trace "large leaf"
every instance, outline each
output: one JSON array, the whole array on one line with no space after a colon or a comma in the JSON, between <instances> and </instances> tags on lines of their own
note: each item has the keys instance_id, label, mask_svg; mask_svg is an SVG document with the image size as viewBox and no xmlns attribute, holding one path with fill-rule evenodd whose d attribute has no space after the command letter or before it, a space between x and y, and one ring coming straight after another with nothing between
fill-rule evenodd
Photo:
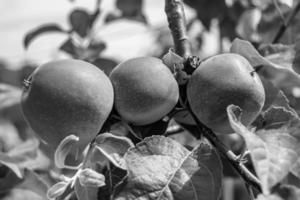
<instances>
[{"instance_id":1,"label":"large leaf","mask_svg":"<svg viewBox=\"0 0 300 200\"><path fill-rule=\"evenodd\" d=\"M27 33L24 39L23 44L25 49L27 49L31 42L37 37L45 33L53 32L66 33L68 32L66 31L59 26L60 25L54 24L44 24L34 29Z\"/></svg>"},{"instance_id":2,"label":"large leaf","mask_svg":"<svg viewBox=\"0 0 300 200\"><path fill-rule=\"evenodd\" d=\"M240 119L242 112L239 107L232 105L227 108L227 110L229 119L232 127L238 134L242 135L245 140L248 149L249 149L256 173L258 177L261 181L263 193L266 195L270 194L271 188L284 179L288 174L292 167L296 162L299 156L300 138L300 133L298 132L300 119L292 112L280 107L270 108L264 113L265 125L264 129L261 129L255 132L249 130L241 123Z\"/></svg>"},{"instance_id":3,"label":"large leaf","mask_svg":"<svg viewBox=\"0 0 300 200\"><path fill-rule=\"evenodd\" d=\"M168 199L211 200L217 200L220 194L222 178L222 166L219 158L213 147L206 142L202 142L198 147L191 151L188 150L172 139L161 136L152 136L137 144L135 148L131 148L126 154L125 157L128 173L126 181L123 183L123 187L116 195L116 199L134 199L147 200Z\"/></svg>"},{"instance_id":4,"label":"large leaf","mask_svg":"<svg viewBox=\"0 0 300 200\"><path fill-rule=\"evenodd\" d=\"M300 80L300 76L294 70L292 64L294 60L294 53L293 49L287 48L279 53L270 54L266 57L261 56L257 50L247 41L238 39L235 39L232 44L231 49L230 47L230 52L239 54L243 56L248 59L252 66L256 67L257 66L263 66L263 68L258 72L263 75L268 79L272 81L276 87L280 83L280 79L286 78L286 80L292 79L296 79L299 85Z\"/></svg>"}]
</instances>

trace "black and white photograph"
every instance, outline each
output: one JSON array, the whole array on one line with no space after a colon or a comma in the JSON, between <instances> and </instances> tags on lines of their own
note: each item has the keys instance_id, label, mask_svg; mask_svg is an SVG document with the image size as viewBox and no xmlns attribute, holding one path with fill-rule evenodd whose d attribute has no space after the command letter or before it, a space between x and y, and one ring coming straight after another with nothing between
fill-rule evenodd
<instances>
[{"instance_id":1,"label":"black and white photograph","mask_svg":"<svg viewBox=\"0 0 300 200\"><path fill-rule=\"evenodd\" d=\"M0 0L0 200L300 200L300 0L48 0Z\"/></svg>"}]
</instances>

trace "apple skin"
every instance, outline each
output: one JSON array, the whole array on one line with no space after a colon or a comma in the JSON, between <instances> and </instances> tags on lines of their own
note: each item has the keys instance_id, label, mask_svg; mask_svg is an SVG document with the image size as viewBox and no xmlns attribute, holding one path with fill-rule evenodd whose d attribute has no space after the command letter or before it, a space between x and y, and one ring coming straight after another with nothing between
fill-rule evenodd
<instances>
[{"instance_id":1,"label":"apple skin","mask_svg":"<svg viewBox=\"0 0 300 200\"><path fill-rule=\"evenodd\" d=\"M146 125L154 122L162 118L166 115L173 109L177 102L179 97L179 90L178 85L170 70L160 59L152 57L140 57L138 58L130 59L119 64L110 74L110 78L114 88L115 100L115 107L120 116L126 121L135 125Z\"/></svg>"},{"instance_id":2,"label":"apple skin","mask_svg":"<svg viewBox=\"0 0 300 200\"><path fill-rule=\"evenodd\" d=\"M187 85L187 96L190 107L199 120L208 127L217 133L234 133L229 123L226 108L232 104L239 106L243 111L241 121L246 127L254 121L261 111L263 107L265 99L265 92L261 81L258 75L248 61L243 57L237 54L229 53L224 53L209 58L203 61L197 69L193 73Z\"/></svg>"},{"instance_id":3,"label":"apple skin","mask_svg":"<svg viewBox=\"0 0 300 200\"><path fill-rule=\"evenodd\" d=\"M81 151L97 134L113 108L113 90L112 85L108 77L100 70L95 66L89 63L79 60L69 59L71 60L62 60L50 62L42 65L35 70L31 75L28 80L30 84L24 87L21 103L23 113L27 121L36 134L46 143L47 149L50 153L54 153L54 151L62 140L68 135L73 134L79 137L78 147Z\"/></svg>"}]
</instances>

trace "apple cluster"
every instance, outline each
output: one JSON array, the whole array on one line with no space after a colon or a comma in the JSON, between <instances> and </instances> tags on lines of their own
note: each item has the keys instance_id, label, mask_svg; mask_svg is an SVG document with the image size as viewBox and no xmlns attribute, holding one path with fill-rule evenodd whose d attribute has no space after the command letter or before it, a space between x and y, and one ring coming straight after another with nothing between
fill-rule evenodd
<instances>
[{"instance_id":1,"label":"apple cluster","mask_svg":"<svg viewBox=\"0 0 300 200\"><path fill-rule=\"evenodd\" d=\"M128 60L117 65L108 76L96 66L84 61L72 59L49 62L38 67L25 82L22 98L22 107L25 118L35 132L53 151L65 137L71 134L79 136L79 148L83 149L98 133L114 108L123 121L137 126L150 124L161 119L173 110L180 98L179 87L172 72L160 59L152 57L141 57ZM242 110L242 123L247 126L251 124L261 111L265 98L265 92L259 77L247 60L240 55L226 53L211 57L202 62L199 67L195 70L188 81L186 93L189 105L194 113L201 122L217 133L229 133L233 132L229 124L226 111L227 106L233 104L238 105ZM184 117L178 117L174 120L185 121ZM190 118L189 114L185 118Z\"/></svg>"}]
</instances>

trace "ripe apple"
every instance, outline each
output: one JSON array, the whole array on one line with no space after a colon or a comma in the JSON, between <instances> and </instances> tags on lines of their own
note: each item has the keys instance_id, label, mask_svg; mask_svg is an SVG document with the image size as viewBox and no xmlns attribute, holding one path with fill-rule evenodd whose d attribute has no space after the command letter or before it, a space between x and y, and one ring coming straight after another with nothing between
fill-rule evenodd
<instances>
[{"instance_id":1,"label":"ripe apple","mask_svg":"<svg viewBox=\"0 0 300 200\"><path fill-rule=\"evenodd\" d=\"M31 127L35 132L46 144L52 154L62 139L71 134L79 136L79 149L83 149L97 134L110 113L113 105L113 90L112 85L108 77L100 70L95 66L87 62L71 59L69 60L62 60L50 62L39 66L31 75L25 83L21 103L22 109L25 117Z\"/></svg>"},{"instance_id":2,"label":"ripe apple","mask_svg":"<svg viewBox=\"0 0 300 200\"><path fill-rule=\"evenodd\" d=\"M199 120L214 131L218 133L234 133L229 123L226 110L227 106L233 104L239 106L243 111L241 119L242 123L246 126L252 123L261 111L265 100L265 92L261 81L254 69L246 59L238 54L228 53L224 53L209 58L202 62L198 68L192 74L187 86L187 95L188 101L192 110Z\"/></svg>"},{"instance_id":3,"label":"ripe apple","mask_svg":"<svg viewBox=\"0 0 300 200\"><path fill-rule=\"evenodd\" d=\"M144 125L152 123L162 118L172 110L178 101L179 93L178 85L170 70L160 59L152 57L141 57L128 60L119 64L110 74L110 78L113 85L115 97L115 106L116 110L124 120L136 125Z\"/></svg>"}]
</instances>

